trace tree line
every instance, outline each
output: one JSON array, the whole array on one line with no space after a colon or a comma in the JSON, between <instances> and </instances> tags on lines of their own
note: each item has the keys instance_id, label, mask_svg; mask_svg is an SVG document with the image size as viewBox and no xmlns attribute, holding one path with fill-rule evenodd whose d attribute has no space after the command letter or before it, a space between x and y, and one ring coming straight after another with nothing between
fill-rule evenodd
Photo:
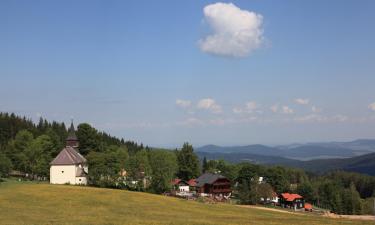
<instances>
[{"instance_id":1,"label":"tree line","mask_svg":"<svg viewBox=\"0 0 375 225\"><path fill-rule=\"evenodd\" d=\"M238 199L240 204L256 204L260 202L260 198L267 198L272 196L273 192L279 193L290 192L301 194L306 201L325 209L341 214L371 214L373 210L373 201L375 194L375 177L354 173L336 171L321 175L312 174L299 169L276 166L267 166L248 163L231 164L223 160L209 160L205 158L200 161L191 145L186 143L179 149L171 150L151 148L138 143L117 138L98 130L86 123L82 123L77 128L76 134L80 142L79 152L87 158L89 166L89 179L90 185L101 187L120 188L137 191L146 191L156 193L168 192L171 188L171 180L177 177L186 180L197 177L203 172L219 173L231 180L234 197ZM41 118L37 124L26 118L6 113L0 113L0 177L6 177L12 169L29 174L31 179L49 178L49 163L65 145L65 140L68 134L65 123L49 122ZM264 182L259 183L259 177L264 177Z\"/></svg>"}]
</instances>

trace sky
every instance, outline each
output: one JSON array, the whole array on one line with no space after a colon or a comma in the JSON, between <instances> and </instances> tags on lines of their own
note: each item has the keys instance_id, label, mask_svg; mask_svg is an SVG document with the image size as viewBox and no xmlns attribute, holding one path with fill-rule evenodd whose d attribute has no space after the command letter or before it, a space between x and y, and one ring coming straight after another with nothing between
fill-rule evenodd
<instances>
[{"instance_id":1,"label":"sky","mask_svg":"<svg viewBox=\"0 0 375 225\"><path fill-rule=\"evenodd\" d=\"M269 145L323 141L343 141L361 138L375 138L375 0L330 0L302 1L294 0L279 1L257 0L229 1L105 1L88 0L84 1L37 1L1 0L0 5L0 111L11 112L37 120L41 117L68 123L72 117L76 124L86 122L113 135L159 147L178 147L187 141L196 146L208 144L225 145L265 144Z\"/></svg>"}]
</instances>

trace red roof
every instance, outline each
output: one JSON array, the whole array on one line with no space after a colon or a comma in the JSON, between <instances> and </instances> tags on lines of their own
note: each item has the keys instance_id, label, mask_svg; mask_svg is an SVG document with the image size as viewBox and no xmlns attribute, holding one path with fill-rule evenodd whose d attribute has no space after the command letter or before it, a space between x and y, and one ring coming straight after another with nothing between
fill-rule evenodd
<instances>
[{"instance_id":1,"label":"red roof","mask_svg":"<svg viewBox=\"0 0 375 225\"><path fill-rule=\"evenodd\" d=\"M178 185L180 182L182 180L177 178L171 181L172 186L173 185Z\"/></svg>"},{"instance_id":2,"label":"red roof","mask_svg":"<svg viewBox=\"0 0 375 225\"><path fill-rule=\"evenodd\" d=\"M196 184L196 179L190 179L188 182L189 186L195 187L197 183Z\"/></svg>"},{"instance_id":3,"label":"red roof","mask_svg":"<svg viewBox=\"0 0 375 225\"><path fill-rule=\"evenodd\" d=\"M300 198L304 198L298 194L282 193L281 196L287 201L295 201L293 200Z\"/></svg>"},{"instance_id":4,"label":"red roof","mask_svg":"<svg viewBox=\"0 0 375 225\"><path fill-rule=\"evenodd\" d=\"M305 204L304 208L308 210L311 210L313 208L311 204L309 203L305 203Z\"/></svg>"}]
</instances>

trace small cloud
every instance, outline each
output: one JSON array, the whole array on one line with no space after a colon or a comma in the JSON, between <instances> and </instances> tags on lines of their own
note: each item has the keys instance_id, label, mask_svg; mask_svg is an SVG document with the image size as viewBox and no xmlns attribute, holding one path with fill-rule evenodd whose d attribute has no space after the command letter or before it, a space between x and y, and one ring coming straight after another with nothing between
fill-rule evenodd
<instances>
[{"instance_id":1,"label":"small cloud","mask_svg":"<svg viewBox=\"0 0 375 225\"><path fill-rule=\"evenodd\" d=\"M326 120L326 118L322 116L314 114L310 114L305 116L295 118L294 120L297 122L321 122L325 120Z\"/></svg>"},{"instance_id":2,"label":"small cloud","mask_svg":"<svg viewBox=\"0 0 375 225\"><path fill-rule=\"evenodd\" d=\"M315 106L312 106L311 108L312 112L316 113L320 113L322 110L322 109Z\"/></svg>"},{"instance_id":3,"label":"small cloud","mask_svg":"<svg viewBox=\"0 0 375 225\"><path fill-rule=\"evenodd\" d=\"M375 102L373 103L371 103L368 107L370 110L375 111Z\"/></svg>"},{"instance_id":4,"label":"small cloud","mask_svg":"<svg viewBox=\"0 0 375 225\"><path fill-rule=\"evenodd\" d=\"M338 114L339 115L330 116L326 116L315 114L311 114L295 118L294 121L299 122L315 122L324 123L341 122L345 122L349 120L349 117L344 115Z\"/></svg>"},{"instance_id":5,"label":"small cloud","mask_svg":"<svg viewBox=\"0 0 375 225\"><path fill-rule=\"evenodd\" d=\"M296 103L301 105L305 105L309 104L309 99L298 98L294 100L295 102Z\"/></svg>"},{"instance_id":6,"label":"small cloud","mask_svg":"<svg viewBox=\"0 0 375 225\"><path fill-rule=\"evenodd\" d=\"M247 113L251 113L255 112L260 114L263 112L257 109L259 108L258 104L254 101L250 101L244 104L246 105L243 107L237 107L233 108L232 112L233 111L236 114Z\"/></svg>"},{"instance_id":7,"label":"small cloud","mask_svg":"<svg viewBox=\"0 0 375 225\"><path fill-rule=\"evenodd\" d=\"M279 109L279 105L277 104L276 104L272 106L271 105L270 109L272 112L277 113Z\"/></svg>"},{"instance_id":8,"label":"small cloud","mask_svg":"<svg viewBox=\"0 0 375 225\"><path fill-rule=\"evenodd\" d=\"M281 112L284 114L293 114L294 112L294 110L287 106L283 106L281 109Z\"/></svg>"},{"instance_id":9,"label":"small cloud","mask_svg":"<svg viewBox=\"0 0 375 225\"><path fill-rule=\"evenodd\" d=\"M205 19L212 30L212 33L199 41L200 49L204 52L216 55L235 57L244 57L250 54L251 52L260 47L263 41L263 34L262 23L263 19L262 15L249 11L241 9L232 3L223 3L219 2L205 6L203 10Z\"/></svg>"},{"instance_id":10,"label":"small cloud","mask_svg":"<svg viewBox=\"0 0 375 225\"><path fill-rule=\"evenodd\" d=\"M176 105L180 107L186 109L184 108L188 108L192 105L191 101L187 100L177 99L176 101Z\"/></svg>"},{"instance_id":11,"label":"small cloud","mask_svg":"<svg viewBox=\"0 0 375 225\"><path fill-rule=\"evenodd\" d=\"M348 120L350 118L348 116L342 115L338 114L340 115L336 115L332 117L333 121L342 122L344 122Z\"/></svg>"},{"instance_id":12,"label":"small cloud","mask_svg":"<svg viewBox=\"0 0 375 225\"><path fill-rule=\"evenodd\" d=\"M243 113L243 109L238 107L235 107L235 109L234 107L232 111L234 112L232 113L239 114Z\"/></svg>"},{"instance_id":13,"label":"small cloud","mask_svg":"<svg viewBox=\"0 0 375 225\"><path fill-rule=\"evenodd\" d=\"M214 113L220 113L222 112L222 108L221 106L217 104L215 100L210 98L204 98L206 99L202 99L198 102L197 107L199 109L203 109L208 110Z\"/></svg>"}]
</instances>

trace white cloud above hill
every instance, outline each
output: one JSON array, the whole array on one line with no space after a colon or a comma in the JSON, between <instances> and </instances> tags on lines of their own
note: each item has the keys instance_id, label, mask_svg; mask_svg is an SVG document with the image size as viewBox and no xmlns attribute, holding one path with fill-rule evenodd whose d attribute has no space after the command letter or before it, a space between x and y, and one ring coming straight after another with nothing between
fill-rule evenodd
<instances>
[{"instance_id":1,"label":"white cloud above hill","mask_svg":"<svg viewBox=\"0 0 375 225\"><path fill-rule=\"evenodd\" d=\"M249 55L253 51L261 46L263 42L263 30L262 28L263 16L254 12L241 9L232 3L223 3L219 2L205 6L203 10L205 20L210 27L212 32L208 35L199 41L200 49L204 52L216 55L234 57L244 57Z\"/></svg>"}]
</instances>

